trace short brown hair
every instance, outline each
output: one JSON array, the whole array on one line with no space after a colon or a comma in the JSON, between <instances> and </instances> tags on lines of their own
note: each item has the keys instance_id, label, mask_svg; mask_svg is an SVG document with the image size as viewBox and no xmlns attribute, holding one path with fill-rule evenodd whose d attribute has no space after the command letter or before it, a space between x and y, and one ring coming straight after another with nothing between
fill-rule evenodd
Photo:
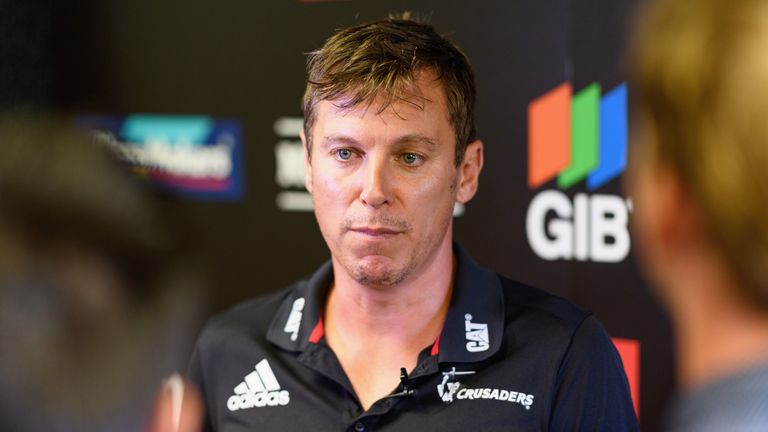
<instances>
[{"instance_id":1,"label":"short brown hair","mask_svg":"<svg viewBox=\"0 0 768 432\"><path fill-rule=\"evenodd\" d=\"M741 293L768 309L768 118L768 58L764 55L768 42L768 3L761 0L744 0L725 2L720 0L682 1L656 1L643 17L634 45L632 88L639 100L639 113L648 121L650 137L644 144L652 158L675 171L695 201L718 252L740 283Z\"/></svg>"},{"instance_id":2,"label":"short brown hair","mask_svg":"<svg viewBox=\"0 0 768 432\"><path fill-rule=\"evenodd\" d=\"M341 108L350 108L362 103L372 104L375 98L383 96L385 101L378 109L382 111L395 101L414 103L403 95L413 83L417 73L424 70L434 71L444 90L451 123L455 130L456 142L456 166L462 161L467 144L475 140L476 128L474 119L475 93L474 75L466 57L453 43L437 33L432 26L414 21L406 13L402 19L392 18L359 25L344 29L331 36L319 50L309 53L307 63L308 75L307 84L303 99L304 129L308 145L311 150L310 136L315 119L315 107L318 102L325 100L337 101ZM347 96L352 96L342 102L337 100Z\"/></svg>"}]
</instances>

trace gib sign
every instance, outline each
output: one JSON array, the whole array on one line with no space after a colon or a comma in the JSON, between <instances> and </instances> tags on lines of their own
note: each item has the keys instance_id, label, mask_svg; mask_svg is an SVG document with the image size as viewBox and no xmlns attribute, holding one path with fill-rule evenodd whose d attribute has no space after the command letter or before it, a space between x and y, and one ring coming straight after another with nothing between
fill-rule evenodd
<instances>
[{"instance_id":1,"label":"gib sign","mask_svg":"<svg viewBox=\"0 0 768 432\"><path fill-rule=\"evenodd\" d=\"M528 187L538 189L555 180L556 189L543 189L534 196L528 208L526 219L527 238L534 253L546 260L572 260L602 262L618 262L624 260L629 252L631 243L627 225L632 203L620 196L592 193L624 171L627 161L627 84L622 84L602 95L600 84L594 83L574 94L570 83L564 83L532 101L528 107ZM576 193L572 198L563 191L584 180L588 193Z\"/></svg>"}]
</instances>

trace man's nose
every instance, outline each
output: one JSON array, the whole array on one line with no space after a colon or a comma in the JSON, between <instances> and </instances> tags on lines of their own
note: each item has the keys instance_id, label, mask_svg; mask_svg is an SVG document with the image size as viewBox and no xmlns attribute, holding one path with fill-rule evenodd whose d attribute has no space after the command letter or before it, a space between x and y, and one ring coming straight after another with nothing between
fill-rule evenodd
<instances>
[{"instance_id":1,"label":"man's nose","mask_svg":"<svg viewBox=\"0 0 768 432\"><path fill-rule=\"evenodd\" d=\"M389 204L391 201L391 184L393 179L391 177L390 168L386 162L385 158L377 158L375 157L370 159L363 173L363 186L361 191L360 198L363 204L376 208Z\"/></svg>"}]
</instances>

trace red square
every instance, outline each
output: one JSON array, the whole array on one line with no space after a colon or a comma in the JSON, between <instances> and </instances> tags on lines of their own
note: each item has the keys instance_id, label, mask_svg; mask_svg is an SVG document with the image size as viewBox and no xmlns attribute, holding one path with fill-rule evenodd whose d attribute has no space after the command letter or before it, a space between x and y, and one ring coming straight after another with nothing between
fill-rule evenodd
<instances>
[{"instance_id":1,"label":"red square","mask_svg":"<svg viewBox=\"0 0 768 432\"><path fill-rule=\"evenodd\" d=\"M636 415L640 417L639 407L640 395L640 342L634 339L612 338L615 346L622 360L629 384L632 399Z\"/></svg>"}]
</instances>

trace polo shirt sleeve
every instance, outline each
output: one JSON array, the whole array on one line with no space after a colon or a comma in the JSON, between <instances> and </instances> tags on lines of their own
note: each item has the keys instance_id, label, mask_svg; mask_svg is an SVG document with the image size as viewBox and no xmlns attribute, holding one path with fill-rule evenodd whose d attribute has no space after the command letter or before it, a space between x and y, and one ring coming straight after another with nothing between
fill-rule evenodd
<instances>
[{"instance_id":1,"label":"polo shirt sleeve","mask_svg":"<svg viewBox=\"0 0 768 432\"><path fill-rule=\"evenodd\" d=\"M575 332L558 371L555 394L551 414L549 431L639 431L627 380L621 360L610 338L596 317L592 315L584 319Z\"/></svg>"}]
</instances>

